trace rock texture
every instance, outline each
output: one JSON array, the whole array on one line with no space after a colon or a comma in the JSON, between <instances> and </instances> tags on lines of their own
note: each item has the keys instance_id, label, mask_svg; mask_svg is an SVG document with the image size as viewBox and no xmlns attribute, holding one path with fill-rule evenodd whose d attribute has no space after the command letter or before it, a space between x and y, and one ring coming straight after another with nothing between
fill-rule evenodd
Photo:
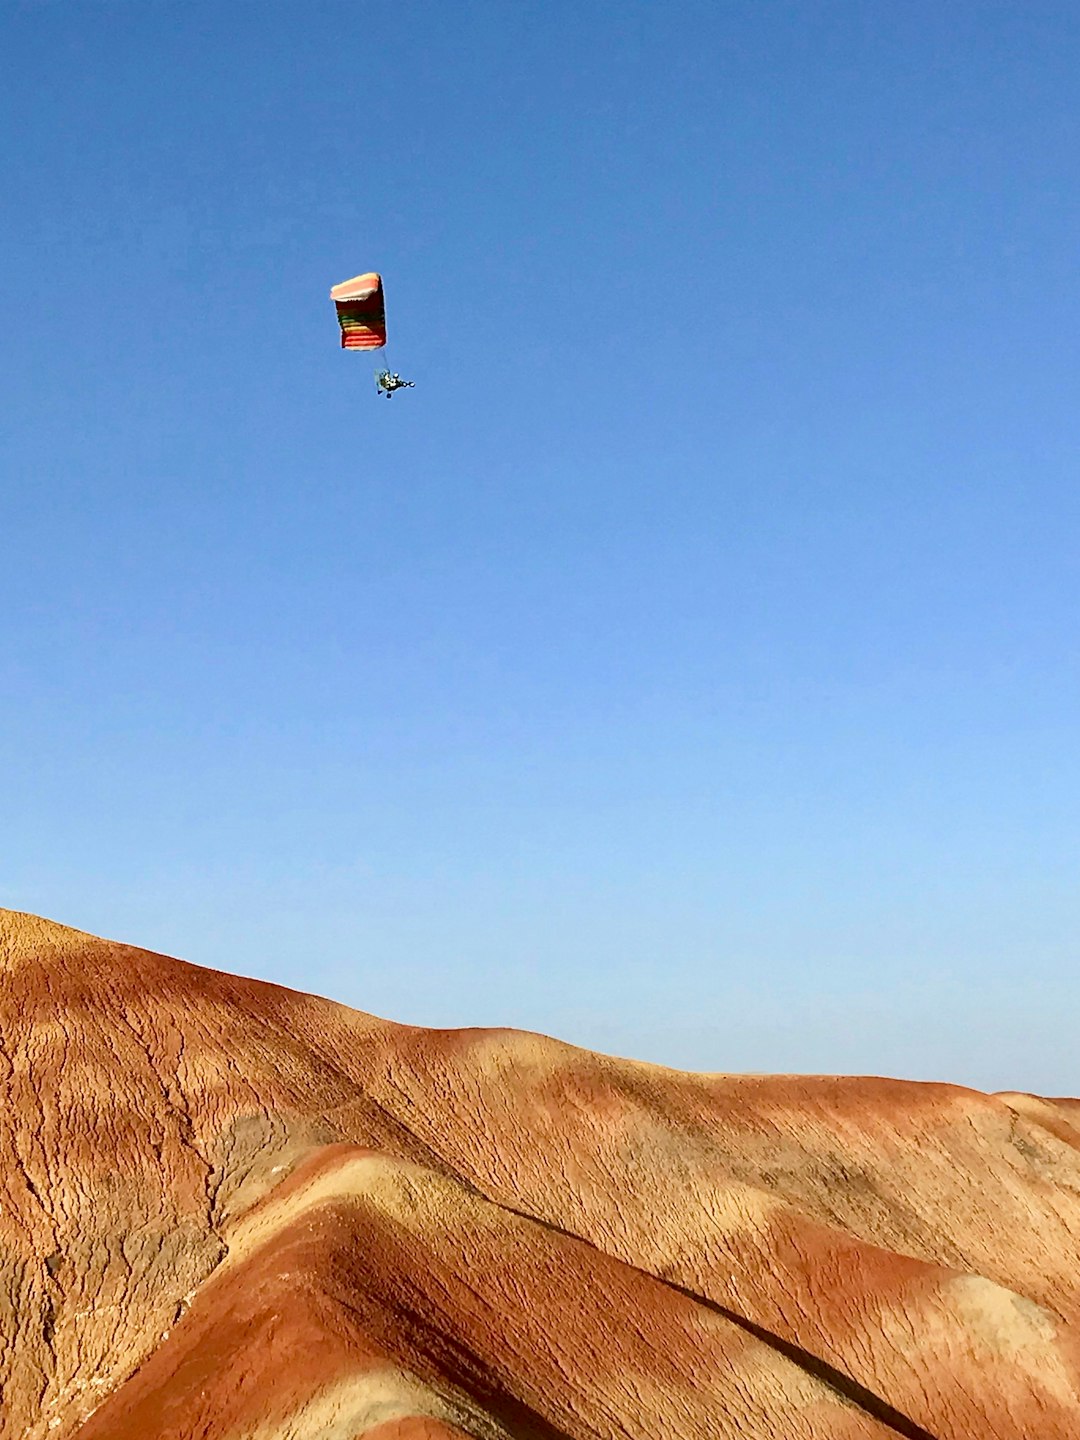
<instances>
[{"instance_id":1,"label":"rock texture","mask_svg":"<svg viewBox=\"0 0 1080 1440\"><path fill-rule=\"evenodd\" d=\"M0 1429L3 1440L463 1440L1061 1440L1080 1434L1080 1103L874 1079L692 1075L595 1055L542 1037L503 1031L431 1031L393 1024L313 997L203 969L14 912L0 911Z\"/></svg>"}]
</instances>

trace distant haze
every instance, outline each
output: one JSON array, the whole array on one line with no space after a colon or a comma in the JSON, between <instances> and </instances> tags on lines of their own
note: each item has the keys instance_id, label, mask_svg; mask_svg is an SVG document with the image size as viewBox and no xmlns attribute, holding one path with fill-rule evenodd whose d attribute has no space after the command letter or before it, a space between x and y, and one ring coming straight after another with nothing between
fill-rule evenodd
<instances>
[{"instance_id":1,"label":"distant haze","mask_svg":"<svg viewBox=\"0 0 1080 1440\"><path fill-rule=\"evenodd\" d=\"M1080 12L1075 5L800 3L362 3L251 7L196 3L7 6L0 22L2 170L0 404L0 904L429 1026L511 1025L670 1065L713 1070L867 1072L1074 1095L1080 996L1080 405ZM417 385L387 402L375 397L371 357L341 353L329 286L371 268L385 276L390 365Z\"/></svg>"}]
</instances>

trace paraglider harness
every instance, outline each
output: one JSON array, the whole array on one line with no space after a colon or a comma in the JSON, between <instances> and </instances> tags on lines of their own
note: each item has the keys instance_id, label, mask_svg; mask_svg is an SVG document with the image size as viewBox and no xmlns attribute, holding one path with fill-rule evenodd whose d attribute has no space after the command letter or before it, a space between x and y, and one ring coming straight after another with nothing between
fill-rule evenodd
<instances>
[{"instance_id":1,"label":"paraglider harness","mask_svg":"<svg viewBox=\"0 0 1080 1440\"><path fill-rule=\"evenodd\" d=\"M387 370L376 371L376 382L378 390L389 399L395 390L403 388L412 388L415 382L403 380L398 373Z\"/></svg>"}]
</instances>

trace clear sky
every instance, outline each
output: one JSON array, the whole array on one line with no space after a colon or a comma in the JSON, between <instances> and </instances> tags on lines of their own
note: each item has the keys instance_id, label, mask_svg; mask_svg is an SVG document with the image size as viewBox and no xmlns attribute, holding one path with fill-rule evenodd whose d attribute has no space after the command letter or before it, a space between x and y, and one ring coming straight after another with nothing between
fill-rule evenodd
<instances>
[{"instance_id":1,"label":"clear sky","mask_svg":"<svg viewBox=\"0 0 1080 1440\"><path fill-rule=\"evenodd\" d=\"M699 1069L875 1072L1059 1093L1080 1091L1080 10L1074 3L914 0L622 0L279 4L7 2L0 5L0 762L2 903L193 960L315 991L403 1021L534 1028L596 1048ZM370 359L340 351L329 286L372 267L385 275L392 365L417 385L386 403L374 395Z\"/></svg>"}]
</instances>

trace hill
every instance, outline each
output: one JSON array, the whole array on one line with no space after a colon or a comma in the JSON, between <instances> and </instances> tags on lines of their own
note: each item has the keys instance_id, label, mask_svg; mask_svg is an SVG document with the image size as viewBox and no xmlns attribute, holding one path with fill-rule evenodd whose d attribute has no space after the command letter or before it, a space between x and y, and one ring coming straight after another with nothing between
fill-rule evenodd
<instances>
[{"instance_id":1,"label":"hill","mask_svg":"<svg viewBox=\"0 0 1080 1440\"><path fill-rule=\"evenodd\" d=\"M873 1078L695 1075L597 1055L543 1037L504 1030L435 1031L400 1025L269 984L229 976L11 911L0 911L0 1429L3 1440L462 1440L736 1440L1067 1440L1080 1434L1080 1109L1075 1102Z\"/></svg>"}]
</instances>

